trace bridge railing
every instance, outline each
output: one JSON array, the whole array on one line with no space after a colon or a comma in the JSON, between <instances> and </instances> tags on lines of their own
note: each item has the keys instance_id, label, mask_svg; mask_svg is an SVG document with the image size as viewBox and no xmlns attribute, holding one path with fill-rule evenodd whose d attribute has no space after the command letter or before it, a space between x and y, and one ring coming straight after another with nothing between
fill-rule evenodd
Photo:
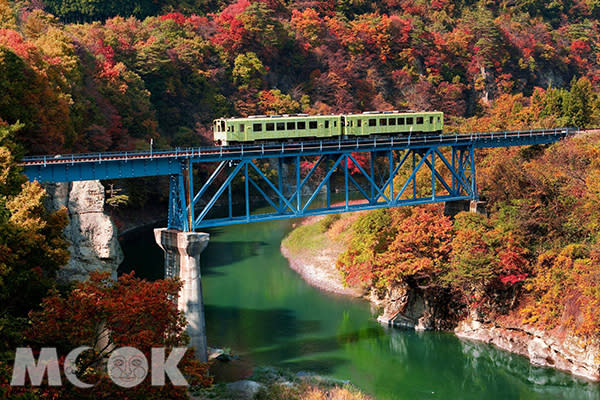
<instances>
[{"instance_id":1,"label":"bridge railing","mask_svg":"<svg viewBox=\"0 0 600 400\"><path fill-rule=\"evenodd\" d=\"M578 128L557 128L553 129L539 129L492 132L478 132L463 134L421 135L416 136L408 135L389 137L350 138L344 139L340 137L325 140L271 143L253 143L224 146L199 147L163 149L157 150L119 151L90 153L29 156L23 158L21 165L40 165L74 163L87 163L91 162L100 163L104 161L147 159L181 157L189 158L220 154L225 155L238 154L242 156L246 153L269 152L269 153L290 151L321 150L337 148L347 150L355 146L357 150L364 147L391 146L400 146L423 145L439 143L449 144L461 142L466 142L507 139L516 139L537 136L565 136L579 132Z\"/></svg>"}]
</instances>

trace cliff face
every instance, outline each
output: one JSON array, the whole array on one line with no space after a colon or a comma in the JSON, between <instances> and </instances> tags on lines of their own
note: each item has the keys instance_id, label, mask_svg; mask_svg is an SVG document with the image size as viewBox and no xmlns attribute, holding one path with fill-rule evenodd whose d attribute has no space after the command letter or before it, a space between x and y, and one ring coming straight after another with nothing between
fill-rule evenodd
<instances>
[{"instance_id":1,"label":"cliff face","mask_svg":"<svg viewBox=\"0 0 600 400\"><path fill-rule=\"evenodd\" d=\"M486 342L508 351L528 357L531 363L535 365L555 368L569 372L575 375L596 381L600 380L600 365L596 359L600 353L600 345L596 343L589 343L579 338L566 334L537 330L527 326L513 324L506 326L494 323L482 323L474 319L468 319L461 322L455 330L456 335L461 338Z\"/></svg>"},{"instance_id":2,"label":"cliff face","mask_svg":"<svg viewBox=\"0 0 600 400\"><path fill-rule=\"evenodd\" d=\"M475 313L462 321L453 330L459 338L483 342L494 345L504 350L527 357L533 365L555 368L595 381L600 381L600 364L597 359L600 352L600 343L591 343L560 330L544 331L512 321L508 323L501 320L489 321L479 321ZM444 319L442 310L421 293L402 284L398 284L388 289L383 295L371 292L370 301L383 309L383 314L378 317L379 322L395 327L419 330L440 329L447 328L450 323Z\"/></svg>"},{"instance_id":3,"label":"cliff face","mask_svg":"<svg viewBox=\"0 0 600 400\"><path fill-rule=\"evenodd\" d=\"M99 181L82 181L78 182L53 184L45 186L49 196L47 205L50 209L56 210L62 207L67 207L69 218L69 223L65 229L65 235L70 244L69 249L71 256L68 264L59 271L59 279L65 281L72 281L85 280L91 271L108 271L116 280L116 271L123 258L123 254L117 239L117 231L109 216L104 213L104 188Z\"/></svg>"}]
</instances>

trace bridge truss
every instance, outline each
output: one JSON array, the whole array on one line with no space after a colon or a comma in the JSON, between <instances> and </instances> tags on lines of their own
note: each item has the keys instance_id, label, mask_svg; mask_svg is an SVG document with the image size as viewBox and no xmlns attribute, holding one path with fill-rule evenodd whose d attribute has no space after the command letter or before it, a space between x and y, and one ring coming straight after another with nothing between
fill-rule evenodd
<instances>
[{"instance_id":1,"label":"bridge truss","mask_svg":"<svg viewBox=\"0 0 600 400\"><path fill-rule=\"evenodd\" d=\"M31 157L24 160L23 165L29 178L52 182L95 179L109 179L164 175L170 175L169 228L185 231L193 231L209 227L334 213L478 198L475 161L475 150L479 148L552 143L576 131L564 128L560 129L519 132L501 132L446 136L413 136L393 138L370 138L291 143L263 144L141 152L133 152Z\"/></svg>"}]
</instances>

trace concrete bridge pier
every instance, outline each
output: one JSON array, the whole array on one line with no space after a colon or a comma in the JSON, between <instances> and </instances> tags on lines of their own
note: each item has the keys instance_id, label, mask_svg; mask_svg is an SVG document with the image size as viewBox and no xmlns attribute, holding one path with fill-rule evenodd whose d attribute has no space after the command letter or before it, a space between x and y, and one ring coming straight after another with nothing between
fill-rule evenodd
<instances>
[{"instance_id":1,"label":"concrete bridge pier","mask_svg":"<svg viewBox=\"0 0 600 400\"><path fill-rule=\"evenodd\" d=\"M209 239L209 234L205 233L187 232L164 228L157 228L154 232L156 242L163 250L165 254L165 277L178 277L184 282L178 298L178 307L185 315L188 323L187 332L190 337L190 345L196 348L196 357L201 361L207 362L207 345L203 301L201 281L200 254L207 246Z\"/></svg>"},{"instance_id":2,"label":"concrete bridge pier","mask_svg":"<svg viewBox=\"0 0 600 400\"><path fill-rule=\"evenodd\" d=\"M445 202L444 215L448 216L453 219L458 213L465 211L481 214L487 216L487 211L485 207L485 202L477 200L459 200L455 201L451 201Z\"/></svg>"}]
</instances>

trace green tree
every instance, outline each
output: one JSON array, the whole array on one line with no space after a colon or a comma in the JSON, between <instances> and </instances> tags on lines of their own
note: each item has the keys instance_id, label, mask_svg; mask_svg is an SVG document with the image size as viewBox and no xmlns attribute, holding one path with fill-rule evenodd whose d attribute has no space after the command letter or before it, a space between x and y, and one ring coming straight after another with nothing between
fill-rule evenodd
<instances>
[{"instance_id":1,"label":"green tree","mask_svg":"<svg viewBox=\"0 0 600 400\"><path fill-rule=\"evenodd\" d=\"M591 120L593 103L593 97L594 91L591 82L585 77L578 78L580 79L573 78L569 92L565 102L563 105L563 112L569 125L582 128L587 128Z\"/></svg>"},{"instance_id":2,"label":"green tree","mask_svg":"<svg viewBox=\"0 0 600 400\"><path fill-rule=\"evenodd\" d=\"M266 69L263 64L253 51L244 54L240 54L235 58L233 71L232 74L234 82L241 89L246 89L250 88L259 89L262 85Z\"/></svg>"},{"instance_id":3,"label":"green tree","mask_svg":"<svg viewBox=\"0 0 600 400\"><path fill-rule=\"evenodd\" d=\"M17 159L21 152L13 138L22 125L8 125L0 120L0 303L2 307L0 314L0 360L5 358L4 352L12 352L22 338L19 332L25 326L27 313L40 304L41 300L55 283L56 272L68 259L67 244L63 238L62 231L67 221L67 215L64 209L52 214L48 213L43 204L45 192L37 182L27 182L16 165Z\"/></svg>"}]
</instances>

